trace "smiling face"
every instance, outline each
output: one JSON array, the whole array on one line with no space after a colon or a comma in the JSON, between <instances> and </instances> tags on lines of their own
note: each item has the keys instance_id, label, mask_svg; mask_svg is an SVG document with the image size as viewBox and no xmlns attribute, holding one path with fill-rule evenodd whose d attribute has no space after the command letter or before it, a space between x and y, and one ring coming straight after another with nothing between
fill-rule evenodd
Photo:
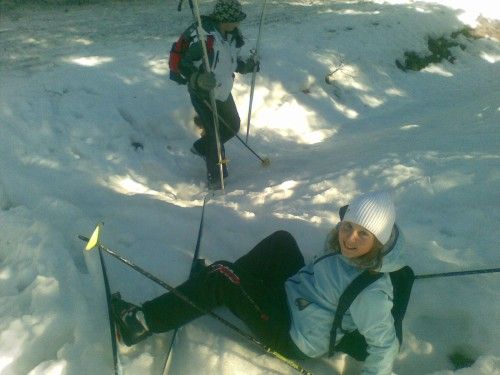
<instances>
[{"instance_id":1,"label":"smiling face","mask_svg":"<svg viewBox=\"0 0 500 375\"><path fill-rule=\"evenodd\" d=\"M376 239L373 234L363 227L357 224L346 221L342 221L340 224L339 233L339 244L342 255L348 258L356 258L369 253L374 247L376 243Z\"/></svg>"}]
</instances>

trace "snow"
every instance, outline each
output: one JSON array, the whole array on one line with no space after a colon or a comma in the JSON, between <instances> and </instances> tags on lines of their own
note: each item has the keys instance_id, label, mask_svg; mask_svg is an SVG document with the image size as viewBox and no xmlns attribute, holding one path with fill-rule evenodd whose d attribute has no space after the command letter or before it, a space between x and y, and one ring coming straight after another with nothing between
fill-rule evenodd
<instances>
[{"instance_id":1,"label":"snow","mask_svg":"<svg viewBox=\"0 0 500 375\"><path fill-rule=\"evenodd\" d=\"M78 234L89 236L96 224L103 221L103 243L174 286L187 278L205 193L203 162L188 150L198 135L186 90L168 79L167 55L171 44L192 19L186 1L181 14L176 11L177 1L125 1L68 5L19 5L3 1L0 28L0 355L0 374L105 374L113 371L104 297L97 253L84 251ZM261 43L261 72L257 78L249 143L259 154L272 160L267 169L235 139L227 144L230 174L224 195L216 194L207 205L201 253L207 260L236 259L273 230L286 229L294 235L308 260L321 251L326 232L338 221L337 209L359 193L382 188L394 190L399 221L408 241L407 259L417 274L499 267L498 241L500 162L500 43L495 38L461 39L467 49L452 49L457 61L432 65L419 72L403 72L393 63L409 50L426 53L426 37L448 35L467 24L474 26L478 16L500 20L500 8L495 1L411 0L374 1L290 0L268 3ZM405 323L405 342L395 366L396 374L473 375L500 375L500 281L498 273L416 281ZM294 374L292 370L205 316L181 329L170 365L170 374ZM112 289L138 304L162 293L163 289L114 259L106 258ZM170 334L163 334L129 349L125 361L126 374L159 374ZM341 356L301 363L314 374L358 374L359 365ZM261 2L243 2L248 16L241 26L247 39L246 52L255 45ZM242 120L241 136L245 136L250 76L238 76L233 91ZM471 367L455 370L448 357L455 352L478 360ZM201 1L202 12L210 10L214 1ZM220 314L235 322L229 312L220 308ZM143 149L132 147L133 141L143 143Z\"/></svg>"}]
</instances>

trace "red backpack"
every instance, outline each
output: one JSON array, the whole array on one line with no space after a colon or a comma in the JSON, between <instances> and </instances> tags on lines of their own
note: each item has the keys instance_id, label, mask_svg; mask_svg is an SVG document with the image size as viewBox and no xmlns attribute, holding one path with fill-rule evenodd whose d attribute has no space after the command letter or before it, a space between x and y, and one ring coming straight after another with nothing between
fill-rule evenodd
<instances>
[{"instance_id":1,"label":"red backpack","mask_svg":"<svg viewBox=\"0 0 500 375\"><path fill-rule=\"evenodd\" d=\"M180 65L185 53L189 48L194 39L197 33L192 32L197 28L197 24L195 22L181 34L176 42L174 42L171 48L169 55L169 70L170 68L169 78L177 83L182 85L187 84L188 80L187 77L183 76L182 74ZM210 35L207 38L206 45L208 53L212 52L214 41L214 37ZM204 15L201 19L205 19Z\"/></svg>"},{"instance_id":2,"label":"red backpack","mask_svg":"<svg viewBox=\"0 0 500 375\"><path fill-rule=\"evenodd\" d=\"M180 64L183 56L186 50L188 49L192 39L187 32L191 30L189 29L182 33L176 42L174 42L171 48L169 56L169 70L170 68L169 78L179 84L183 85L187 83L187 79L182 74L180 70Z\"/></svg>"}]
</instances>

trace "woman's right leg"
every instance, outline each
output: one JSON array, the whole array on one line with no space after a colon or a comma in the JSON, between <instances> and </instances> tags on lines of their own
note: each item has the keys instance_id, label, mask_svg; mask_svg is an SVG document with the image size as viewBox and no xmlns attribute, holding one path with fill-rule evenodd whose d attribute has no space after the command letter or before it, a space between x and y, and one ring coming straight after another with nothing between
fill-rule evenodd
<instances>
[{"instance_id":1,"label":"woman's right leg","mask_svg":"<svg viewBox=\"0 0 500 375\"><path fill-rule=\"evenodd\" d=\"M196 307L182 299L173 292L167 293L143 304L142 308L149 330L156 333L172 330L189 322L219 306L226 306L234 313L244 321L259 319L261 315L261 311L252 296L255 292L258 296L262 293L260 284L255 288L253 281L236 271L234 266L231 262L220 261L211 265L176 288L176 290L192 302ZM244 288L248 285L252 286L250 293Z\"/></svg>"},{"instance_id":2,"label":"woman's right leg","mask_svg":"<svg viewBox=\"0 0 500 375\"><path fill-rule=\"evenodd\" d=\"M259 242L254 248L245 255L236 261L235 265L261 280L265 284L271 286L282 286L286 280L300 270L304 265L304 260L297 243L293 236L287 231L281 230L273 233Z\"/></svg>"},{"instance_id":3,"label":"woman's right leg","mask_svg":"<svg viewBox=\"0 0 500 375\"><path fill-rule=\"evenodd\" d=\"M152 300L146 302L140 307L123 300L118 296L113 300L113 312L124 343L129 346L133 345L154 333L166 332L179 327L210 311L219 306L225 305L237 316L246 322L260 319L261 312L250 294L245 291L243 284L255 286L250 279L243 281L233 270L233 263L221 261L213 264L201 270L194 276L176 288L176 292L168 292ZM252 288L252 294L262 295L262 285L257 285L257 289Z\"/></svg>"},{"instance_id":4,"label":"woman's right leg","mask_svg":"<svg viewBox=\"0 0 500 375\"><path fill-rule=\"evenodd\" d=\"M188 298L203 310L196 309L173 293L167 293L143 304L143 310L150 330L154 332L164 332L178 327L221 305L232 305L234 301L241 301L242 296L245 301L245 293L239 282L235 283L218 265L223 264L232 272L241 273L246 277L243 278L253 284L255 280L261 285L270 290L282 288L286 279L293 275L304 265L304 261L296 242L290 233L283 231L277 231L261 241L248 253L236 261L233 266L230 262L218 262L201 272L198 276L188 280L179 286L177 290ZM255 306L249 306L250 310L255 310ZM249 289L255 289L254 284Z\"/></svg>"}]
</instances>

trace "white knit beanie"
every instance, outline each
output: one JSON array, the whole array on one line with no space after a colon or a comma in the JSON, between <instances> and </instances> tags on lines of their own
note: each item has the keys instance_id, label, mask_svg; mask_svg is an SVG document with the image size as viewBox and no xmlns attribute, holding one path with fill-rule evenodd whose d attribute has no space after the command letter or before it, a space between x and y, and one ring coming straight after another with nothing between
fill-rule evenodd
<instances>
[{"instance_id":1,"label":"white knit beanie","mask_svg":"<svg viewBox=\"0 0 500 375\"><path fill-rule=\"evenodd\" d=\"M389 240L395 221L395 207L391 196L388 192L380 191L368 193L357 197L350 203L342 220L347 221L360 225L375 235L382 245L385 245Z\"/></svg>"}]
</instances>

